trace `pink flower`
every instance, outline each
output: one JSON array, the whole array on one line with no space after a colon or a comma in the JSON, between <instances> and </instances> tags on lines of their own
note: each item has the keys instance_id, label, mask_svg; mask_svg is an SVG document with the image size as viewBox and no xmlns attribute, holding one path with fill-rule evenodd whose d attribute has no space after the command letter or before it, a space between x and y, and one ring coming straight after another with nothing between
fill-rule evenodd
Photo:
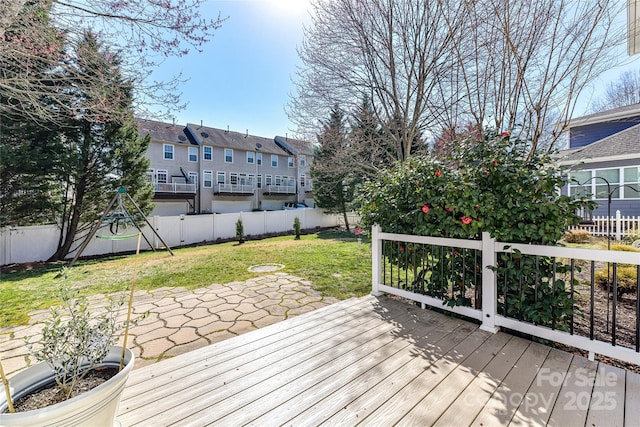
<instances>
[{"instance_id":1,"label":"pink flower","mask_svg":"<svg viewBox=\"0 0 640 427\"><path fill-rule=\"evenodd\" d=\"M354 234L356 235L360 235L361 234L363 230L360 228L358 228L356 229Z\"/></svg>"},{"instance_id":2,"label":"pink flower","mask_svg":"<svg viewBox=\"0 0 640 427\"><path fill-rule=\"evenodd\" d=\"M428 205L425 204L421 209L423 213L427 214L428 213L430 209Z\"/></svg>"},{"instance_id":3,"label":"pink flower","mask_svg":"<svg viewBox=\"0 0 640 427\"><path fill-rule=\"evenodd\" d=\"M462 223L467 225L471 223L472 221L472 217L468 216L464 216L466 217L462 217L461 220Z\"/></svg>"},{"instance_id":4,"label":"pink flower","mask_svg":"<svg viewBox=\"0 0 640 427\"><path fill-rule=\"evenodd\" d=\"M494 167L496 167L500 164L496 161L494 161L493 164Z\"/></svg>"},{"instance_id":5,"label":"pink flower","mask_svg":"<svg viewBox=\"0 0 640 427\"><path fill-rule=\"evenodd\" d=\"M503 137L508 137L511 135L508 132L504 131L502 132L501 132L500 136Z\"/></svg>"},{"instance_id":6,"label":"pink flower","mask_svg":"<svg viewBox=\"0 0 640 427\"><path fill-rule=\"evenodd\" d=\"M435 175L436 177L440 177L442 174L441 170L437 170L439 171L436 171Z\"/></svg>"}]
</instances>

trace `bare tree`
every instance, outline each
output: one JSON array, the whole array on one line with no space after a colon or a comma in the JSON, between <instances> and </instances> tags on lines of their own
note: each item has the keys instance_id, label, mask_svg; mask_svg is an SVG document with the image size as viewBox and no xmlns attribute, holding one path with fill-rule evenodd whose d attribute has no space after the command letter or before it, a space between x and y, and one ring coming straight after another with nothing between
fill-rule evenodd
<instances>
[{"instance_id":1,"label":"bare tree","mask_svg":"<svg viewBox=\"0 0 640 427\"><path fill-rule=\"evenodd\" d=\"M592 105L591 111L595 113L615 108L628 106L640 103L640 70L627 71L621 74L618 79L609 83L606 87L605 91Z\"/></svg>"},{"instance_id":2,"label":"bare tree","mask_svg":"<svg viewBox=\"0 0 640 427\"><path fill-rule=\"evenodd\" d=\"M210 40L214 32L223 22L219 14L214 20L203 17L200 11L206 0L174 0L158 1L136 0L99 0L90 2L79 0L12 0L0 2L0 57L3 73L0 80L0 94L11 103L0 106L0 118L19 113L38 121L57 121L57 113L67 105L64 92L57 91L57 78L63 78L65 52L61 51L61 46L73 53L76 44L81 41L83 32L88 29L99 35L101 40L122 58L123 73L132 80L135 90L135 107L141 113L152 107L163 107L168 110L180 108L178 85L182 81L180 75L162 81L153 79L153 70L168 57L185 55L192 49L199 49ZM47 66L51 70L48 76L34 76L29 65L35 62ZM57 108L43 107L42 97L55 101ZM83 76L85 86L99 86L99 82L93 82L91 76ZM5 72L4 64L11 64L10 72ZM105 114L112 112L105 104ZM51 28L55 28L58 34L52 35Z\"/></svg>"},{"instance_id":3,"label":"bare tree","mask_svg":"<svg viewBox=\"0 0 640 427\"><path fill-rule=\"evenodd\" d=\"M419 140L472 123L476 126L512 131L531 141L531 150L552 147L573 112L578 95L595 77L618 61L616 49L624 42L624 28L615 29L613 18L622 11L615 0L588 2L577 0L441 0L435 1L399 0L314 0L311 23L299 52L304 64L298 72L296 93L289 105L290 116L301 127L318 124L316 118L325 116L331 105L336 103L353 112L359 99L368 96L381 122L385 124L386 136L394 141L398 159L405 159Z\"/></svg>"},{"instance_id":4,"label":"bare tree","mask_svg":"<svg viewBox=\"0 0 640 427\"><path fill-rule=\"evenodd\" d=\"M450 33L445 24L446 6L440 2L401 0L314 0L312 4L313 12L311 27L305 29L305 39L298 53L305 65L298 70L297 90L288 107L291 119L298 125L302 133L318 133L318 118L325 117L333 105L338 104L348 111L356 112L362 99L369 99L380 123L385 137L394 143L397 159L403 160L410 154L412 145L436 122L437 114L430 97L436 92L439 75L450 62L446 59L452 55Z\"/></svg>"}]
</instances>

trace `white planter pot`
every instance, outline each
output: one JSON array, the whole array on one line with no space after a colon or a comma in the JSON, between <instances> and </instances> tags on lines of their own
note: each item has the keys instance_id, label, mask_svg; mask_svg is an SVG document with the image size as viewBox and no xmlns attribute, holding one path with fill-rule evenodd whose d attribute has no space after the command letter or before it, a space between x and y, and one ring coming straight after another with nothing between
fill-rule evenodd
<instances>
[{"instance_id":1,"label":"white planter pot","mask_svg":"<svg viewBox=\"0 0 640 427\"><path fill-rule=\"evenodd\" d=\"M36 410L17 413L5 413L8 407L4 391L0 396L0 426L113 426L121 394L134 363L134 355L128 348L125 353L125 365L122 371L102 384L89 391L60 403ZM9 379L13 401L54 381L54 375L50 368L44 363L40 363L20 372ZM118 346L113 346L101 366L119 367L122 348Z\"/></svg>"}]
</instances>

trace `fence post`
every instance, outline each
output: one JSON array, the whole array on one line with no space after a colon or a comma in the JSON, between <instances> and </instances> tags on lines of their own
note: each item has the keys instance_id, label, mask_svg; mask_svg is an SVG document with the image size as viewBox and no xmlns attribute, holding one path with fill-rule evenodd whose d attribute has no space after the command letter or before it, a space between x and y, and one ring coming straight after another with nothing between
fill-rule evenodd
<instances>
[{"instance_id":1,"label":"fence post","mask_svg":"<svg viewBox=\"0 0 640 427\"><path fill-rule=\"evenodd\" d=\"M372 290L371 295L376 296L380 296L384 294L379 289L379 284L381 283L382 275L381 267L382 249L382 241L379 235L381 231L380 226L375 223L372 227L371 245L372 243Z\"/></svg>"},{"instance_id":2,"label":"fence post","mask_svg":"<svg viewBox=\"0 0 640 427\"><path fill-rule=\"evenodd\" d=\"M616 230L615 237L617 241L620 241L622 236L621 237L622 223L621 218L621 214L620 210L616 210L616 219L615 217L616 225Z\"/></svg>"},{"instance_id":3,"label":"fence post","mask_svg":"<svg viewBox=\"0 0 640 427\"><path fill-rule=\"evenodd\" d=\"M495 316L497 312L497 286L496 273L490 267L495 267L497 263L497 255L495 251L495 239L491 237L489 232L482 232L482 322L480 329L490 332L495 333L499 331L499 327L495 326Z\"/></svg>"}]
</instances>

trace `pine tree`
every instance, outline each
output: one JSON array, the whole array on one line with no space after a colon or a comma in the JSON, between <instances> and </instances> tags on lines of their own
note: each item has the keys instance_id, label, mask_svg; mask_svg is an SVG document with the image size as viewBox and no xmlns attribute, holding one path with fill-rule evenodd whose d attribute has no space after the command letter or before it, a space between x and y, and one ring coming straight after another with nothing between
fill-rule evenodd
<instances>
[{"instance_id":1,"label":"pine tree","mask_svg":"<svg viewBox=\"0 0 640 427\"><path fill-rule=\"evenodd\" d=\"M74 244L81 238L88 225L97 219L114 195L118 187L123 186L139 205L148 211L152 191L145 178L149 163L144 156L150 139L139 139L132 113L132 86L122 75L118 57L104 48L94 34L86 33L72 60L75 66L69 76L70 85L68 90L75 91L76 115L68 118L67 125L62 128L63 138L62 160L56 173L58 179L64 186L61 196L59 219L60 234L57 250L49 260L60 260L76 249ZM102 85L94 85L95 81L103 81Z\"/></svg>"},{"instance_id":2,"label":"pine tree","mask_svg":"<svg viewBox=\"0 0 640 427\"><path fill-rule=\"evenodd\" d=\"M318 136L319 147L314 156L314 160L310 172L313 180L314 196L317 205L322 208L328 213L339 213L343 214L346 227L349 231L347 212L351 210L351 204L354 198L354 192L357 182L351 172L349 159L352 154L350 150L345 115L337 105L332 108L329 120L324 125L324 132Z\"/></svg>"}]
</instances>

